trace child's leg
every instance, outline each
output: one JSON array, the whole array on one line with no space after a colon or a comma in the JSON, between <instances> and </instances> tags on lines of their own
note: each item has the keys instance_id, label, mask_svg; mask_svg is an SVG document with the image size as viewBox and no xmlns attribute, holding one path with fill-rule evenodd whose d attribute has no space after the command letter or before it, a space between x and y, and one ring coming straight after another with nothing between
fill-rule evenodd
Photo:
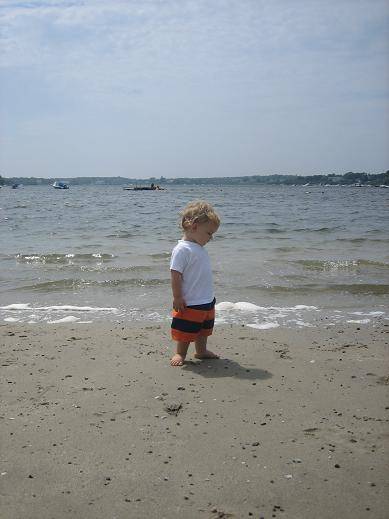
<instances>
[{"instance_id":1,"label":"child's leg","mask_svg":"<svg viewBox=\"0 0 389 519\"><path fill-rule=\"evenodd\" d=\"M207 349L207 341L208 337L207 336L203 336L199 335L195 342L195 355L194 353L195 358L202 359L215 359L220 357L216 354Z\"/></svg>"},{"instance_id":2,"label":"child's leg","mask_svg":"<svg viewBox=\"0 0 389 519\"><path fill-rule=\"evenodd\" d=\"M176 352L172 358L170 362L172 366L182 366L184 363L185 359L188 349L190 343L189 342L177 341L176 344Z\"/></svg>"}]
</instances>

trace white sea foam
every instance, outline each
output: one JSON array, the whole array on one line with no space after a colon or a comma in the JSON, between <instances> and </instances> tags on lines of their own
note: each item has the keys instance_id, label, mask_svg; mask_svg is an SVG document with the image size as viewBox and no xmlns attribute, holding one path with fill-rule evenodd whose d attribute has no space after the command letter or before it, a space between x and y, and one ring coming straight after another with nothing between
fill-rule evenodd
<instances>
[{"instance_id":1,"label":"white sea foam","mask_svg":"<svg viewBox=\"0 0 389 519\"><path fill-rule=\"evenodd\" d=\"M79 321L80 318L75 316L68 316L61 319L59 319L48 321L49 324L68 323L73 323Z\"/></svg>"},{"instance_id":2,"label":"white sea foam","mask_svg":"<svg viewBox=\"0 0 389 519\"><path fill-rule=\"evenodd\" d=\"M260 307L257 305L247 302L238 302L234 304L234 308L237 310L251 312L257 312L257 311L262 309L262 307Z\"/></svg>"},{"instance_id":3,"label":"white sea foam","mask_svg":"<svg viewBox=\"0 0 389 519\"><path fill-rule=\"evenodd\" d=\"M91 307L87 306L83 307L69 305L65 305L57 306L53 305L55 306L39 307L34 308L37 310L43 310L48 311L52 310L57 311L74 311L85 312L106 311L117 311L118 309L114 307Z\"/></svg>"},{"instance_id":4,"label":"white sea foam","mask_svg":"<svg viewBox=\"0 0 389 519\"><path fill-rule=\"evenodd\" d=\"M248 302L238 302L234 303L226 301L216 304L216 309L219 311L231 311L235 310L246 311L262 311L275 310L282 311L305 310L309 311L318 310L318 307L314 306L304 305L298 305L291 307L279 307L273 306L265 307L261 306Z\"/></svg>"},{"instance_id":5,"label":"white sea foam","mask_svg":"<svg viewBox=\"0 0 389 519\"><path fill-rule=\"evenodd\" d=\"M272 322L267 322L263 323L252 323L245 325L248 327L249 327L257 329L263 329L261 330L276 328L280 326L278 323Z\"/></svg>"},{"instance_id":6,"label":"white sea foam","mask_svg":"<svg viewBox=\"0 0 389 519\"><path fill-rule=\"evenodd\" d=\"M65 305L35 306L29 303L17 303L0 307L0 310L3 315L0 318L6 322L26 322L31 323L46 322L52 324L68 322L78 322L82 317L84 322L90 322L91 316L95 317L103 312L107 314L118 316L120 315L119 309L115 307L103 307L87 306ZM76 318L74 315L66 315L70 313L81 316Z\"/></svg>"},{"instance_id":7,"label":"white sea foam","mask_svg":"<svg viewBox=\"0 0 389 519\"><path fill-rule=\"evenodd\" d=\"M255 312L264 308L249 302L238 302L234 303L226 301L227 302L221 302L217 304L216 305L216 309L219 311L231 311L235 310L242 311Z\"/></svg>"},{"instance_id":8,"label":"white sea foam","mask_svg":"<svg viewBox=\"0 0 389 519\"><path fill-rule=\"evenodd\" d=\"M269 329L283 325L305 327L312 326L307 322L306 315L319 311L316 306L302 305L297 305L292 307L260 306L250 302L244 302L240 301L235 303L227 301L216 304L217 316L217 323L236 323L243 324L258 329Z\"/></svg>"},{"instance_id":9,"label":"white sea foam","mask_svg":"<svg viewBox=\"0 0 389 519\"><path fill-rule=\"evenodd\" d=\"M380 316L385 315L385 312L381 311L360 312L359 311L357 312L349 312L350 315L365 316L369 316L376 317Z\"/></svg>"},{"instance_id":10,"label":"white sea foam","mask_svg":"<svg viewBox=\"0 0 389 519\"><path fill-rule=\"evenodd\" d=\"M291 327L311 327L316 323L321 324L324 315L328 321L324 324L334 323L367 324L378 319L388 319L388 314L383 311L374 310L356 311L324 310L315 306L302 304L293 306L261 306L252 302L244 301L233 302L229 301L222 301L216 305L216 324L234 324L245 325L258 329L268 329L280 326ZM143 321L161 322L166 321L170 316L143 308L80 306L67 304L38 306L38 303L15 303L0 307L0 321L11 323L21 322L28 323L55 323L74 322L80 323L92 322L104 315L104 319L111 320Z\"/></svg>"},{"instance_id":11,"label":"white sea foam","mask_svg":"<svg viewBox=\"0 0 389 519\"><path fill-rule=\"evenodd\" d=\"M85 306L63 305L53 305L51 306L34 307L33 310L46 311L70 311L89 312L104 311L115 312L119 310L115 307L99 307ZM29 303L23 304L13 304L5 306L0 307L0 309L5 310L13 310L17 311L24 310L30 310L32 309Z\"/></svg>"},{"instance_id":12,"label":"white sea foam","mask_svg":"<svg viewBox=\"0 0 389 519\"><path fill-rule=\"evenodd\" d=\"M234 303L225 301L227 302L221 302L215 305L216 309L219 311L224 311L233 310L235 307Z\"/></svg>"},{"instance_id":13,"label":"white sea foam","mask_svg":"<svg viewBox=\"0 0 389 519\"><path fill-rule=\"evenodd\" d=\"M26 303L28 304L13 304L5 306L0 307L0 309L7 310L25 310L30 309L30 304Z\"/></svg>"},{"instance_id":14,"label":"white sea foam","mask_svg":"<svg viewBox=\"0 0 389 519\"><path fill-rule=\"evenodd\" d=\"M309 323L305 322L300 319L291 319L287 321L289 323L293 323L300 327L313 327L313 325Z\"/></svg>"}]
</instances>

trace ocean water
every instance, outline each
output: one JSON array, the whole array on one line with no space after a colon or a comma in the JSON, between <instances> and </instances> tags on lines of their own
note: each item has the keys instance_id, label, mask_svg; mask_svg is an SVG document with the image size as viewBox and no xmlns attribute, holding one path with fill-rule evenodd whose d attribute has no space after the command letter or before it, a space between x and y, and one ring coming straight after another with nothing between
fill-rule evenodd
<instances>
[{"instance_id":1,"label":"ocean water","mask_svg":"<svg viewBox=\"0 0 389 519\"><path fill-rule=\"evenodd\" d=\"M171 250L181 236L178 211L191 199L205 199L213 204L221 216L222 224L214 240L207 245L213 266L219 322L246 324L262 330L281 326L302 327L353 322L362 325L389 320L389 190L377 188L335 187L239 186L175 186L163 191L125 191L116 186L74 187L64 191L47 187L25 187L15 190L0 188L0 322L83 322L110 320L128 323L143 321L161 322L169 318L171 303L169 260Z\"/></svg>"}]
</instances>

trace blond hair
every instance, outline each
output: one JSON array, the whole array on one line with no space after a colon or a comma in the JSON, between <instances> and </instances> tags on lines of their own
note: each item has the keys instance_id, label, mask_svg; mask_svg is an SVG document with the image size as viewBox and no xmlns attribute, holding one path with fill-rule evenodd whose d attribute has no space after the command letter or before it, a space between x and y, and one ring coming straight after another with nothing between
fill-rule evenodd
<instances>
[{"instance_id":1,"label":"blond hair","mask_svg":"<svg viewBox=\"0 0 389 519\"><path fill-rule=\"evenodd\" d=\"M181 225L184 230L188 229L192 224L197 223L203 223L212 222L219 227L220 223L220 219L218 215L213 208L212 205L204 201L199 200L197 201L192 201L188 203L181 213Z\"/></svg>"}]
</instances>

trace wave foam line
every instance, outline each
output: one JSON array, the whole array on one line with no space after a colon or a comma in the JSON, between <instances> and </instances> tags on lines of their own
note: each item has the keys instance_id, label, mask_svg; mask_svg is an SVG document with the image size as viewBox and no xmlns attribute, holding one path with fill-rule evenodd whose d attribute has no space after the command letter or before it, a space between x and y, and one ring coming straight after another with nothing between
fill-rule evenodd
<instances>
[{"instance_id":1,"label":"wave foam line","mask_svg":"<svg viewBox=\"0 0 389 519\"><path fill-rule=\"evenodd\" d=\"M226 301L225 302L221 302L216 305L216 309L221 312L238 310L239 311L253 312L257 312L273 310L281 311L308 310L318 310L317 306L301 305L297 305L293 307L275 307L271 306L267 307L259 306L249 302L238 302L234 303Z\"/></svg>"},{"instance_id":2,"label":"wave foam line","mask_svg":"<svg viewBox=\"0 0 389 519\"><path fill-rule=\"evenodd\" d=\"M267 329L271 329L276 328L280 326L278 323L270 322L266 322L268 323L254 324L247 324L246 326L251 328L264 330Z\"/></svg>"},{"instance_id":3,"label":"wave foam line","mask_svg":"<svg viewBox=\"0 0 389 519\"><path fill-rule=\"evenodd\" d=\"M48 324L52 324L69 323L74 323L78 321L79 321L80 318L75 316L68 316L61 319L59 319L48 321Z\"/></svg>"},{"instance_id":4,"label":"wave foam line","mask_svg":"<svg viewBox=\"0 0 389 519\"><path fill-rule=\"evenodd\" d=\"M28 303L24 304L13 304L5 306L0 307L0 309L5 310L17 311L20 310L27 310L62 311L80 311L78 312L109 311L116 312L119 310L114 307L98 307L82 306L84 307L69 305L63 305L59 306L53 305L54 306L33 307Z\"/></svg>"}]
</instances>

